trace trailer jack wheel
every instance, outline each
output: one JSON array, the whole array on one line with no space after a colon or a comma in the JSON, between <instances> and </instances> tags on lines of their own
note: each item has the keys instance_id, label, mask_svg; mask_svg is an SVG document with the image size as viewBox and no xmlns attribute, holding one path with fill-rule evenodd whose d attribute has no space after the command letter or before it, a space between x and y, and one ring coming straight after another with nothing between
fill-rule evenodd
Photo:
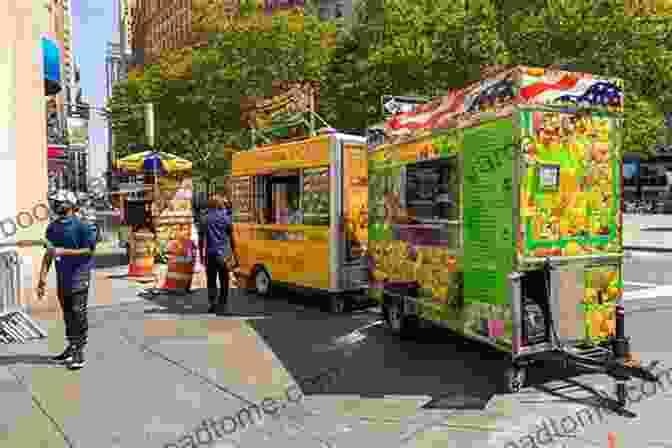
<instances>
[{"instance_id":1,"label":"trailer jack wheel","mask_svg":"<svg viewBox=\"0 0 672 448\"><path fill-rule=\"evenodd\" d=\"M341 314L347 311L348 302L346 297L340 294L331 294L329 298L329 308L331 313L337 314Z\"/></svg>"},{"instance_id":2,"label":"trailer jack wheel","mask_svg":"<svg viewBox=\"0 0 672 448\"><path fill-rule=\"evenodd\" d=\"M387 326L394 335L404 338L413 337L418 329L419 325L418 319L414 316L406 315L403 311L401 302L397 301L393 301L383 304L383 313Z\"/></svg>"},{"instance_id":3,"label":"trailer jack wheel","mask_svg":"<svg viewBox=\"0 0 672 448\"><path fill-rule=\"evenodd\" d=\"M526 368L519 366L511 366L506 370L505 375L506 388L509 393L519 393L523 388L525 384L526 378Z\"/></svg>"}]
</instances>

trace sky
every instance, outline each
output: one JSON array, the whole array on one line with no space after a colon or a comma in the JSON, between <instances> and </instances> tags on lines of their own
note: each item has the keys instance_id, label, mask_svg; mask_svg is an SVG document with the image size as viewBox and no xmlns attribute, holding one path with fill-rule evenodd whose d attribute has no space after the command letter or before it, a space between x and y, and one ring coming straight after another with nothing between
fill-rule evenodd
<instances>
[{"instance_id":1,"label":"sky","mask_svg":"<svg viewBox=\"0 0 672 448\"><path fill-rule=\"evenodd\" d=\"M108 41L119 41L118 35L117 4L118 0L72 0L73 38L74 61L80 66L81 84L83 97L93 106L100 107L104 106L106 90L105 54ZM90 125L90 143L92 147L105 148L107 140L107 133L104 121L97 115L92 114ZM90 163L96 163L92 159Z\"/></svg>"}]
</instances>

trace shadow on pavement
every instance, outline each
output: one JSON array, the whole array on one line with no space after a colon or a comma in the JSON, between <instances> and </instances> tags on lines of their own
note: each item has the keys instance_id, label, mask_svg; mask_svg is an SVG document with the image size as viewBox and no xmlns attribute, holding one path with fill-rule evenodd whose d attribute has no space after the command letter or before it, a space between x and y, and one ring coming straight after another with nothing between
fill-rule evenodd
<instances>
[{"instance_id":1,"label":"shadow on pavement","mask_svg":"<svg viewBox=\"0 0 672 448\"><path fill-rule=\"evenodd\" d=\"M101 269L126 265L128 265L129 261L127 254L124 252L120 253L109 253L97 254L95 257L95 266L97 269Z\"/></svg>"},{"instance_id":2,"label":"shadow on pavement","mask_svg":"<svg viewBox=\"0 0 672 448\"><path fill-rule=\"evenodd\" d=\"M307 313L312 320L321 315L325 319L331 315L321 310L322 298L278 289L273 298L265 299L241 289L233 289L229 290L228 307L230 316L247 317L273 317L279 315L285 316L290 315L298 319L302 319L302 314ZM142 295L143 298L165 309L150 312L147 314L182 314L186 315L207 314L209 305L207 289L193 289L189 294L171 293Z\"/></svg>"},{"instance_id":3,"label":"shadow on pavement","mask_svg":"<svg viewBox=\"0 0 672 448\"><path fill-rule=\"evenodd\" d=\"M488 346L462 337L444 329L430 327L419 331L414 338L401 339L391 334L381 323L381 315L371 309L341 314L333 314L323 311L322 296L275 289L272 297L266 299L233 288L229 298L229 317L250 317L248 323L262 338L294 378L308 377L317 370L337 368L343 372L322 394L360 395L365 397L402 396L428 396L433 399L426 407L438 409L482 409L494 394L505 392L504 371L510 364L505 353L500 353ZM148 315L174 314L181 315L201 315L205 318L217 316L208 313L207 289L199 289L188 295L158 295L145 298L164 309L147 312ZM528 386L540 385L550 381L576 376L576 372L562 371L556 364L541 364L528 370Z\"/></svg>"},{"instance_id":4,"label":"shadow on pavement","mask_svg":"<svg viewBox=\"0 0 672 448\"><path fill-rule=\"evenodd\" d=\"M44 355L40 355L20 354L18 355L0 356L0 365L28 364L35 365L58 365L58 363L50 359L50 356Z\"/></svg>"}]
</instances>

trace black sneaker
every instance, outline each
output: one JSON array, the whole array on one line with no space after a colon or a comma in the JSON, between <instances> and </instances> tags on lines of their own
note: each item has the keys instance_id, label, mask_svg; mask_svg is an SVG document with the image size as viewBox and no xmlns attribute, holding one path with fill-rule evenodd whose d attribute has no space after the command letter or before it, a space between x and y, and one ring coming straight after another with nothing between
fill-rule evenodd
<instances>
[{"instance_id":1,"label":"black sneaker","mask_svg":"<svg viewBox=\"0 0 672 448\"><path fill-rule=\"evenodd\" d=\"M211 304L208 309L208 313L214 313L218 310L217 309L216 305L212 304Z\"/></svg>"},{"instance_id":2,"label":"black sneaker","mask_svg":"<svg viewBox=\"0 0 672 448\"><path fill-rule=\"evenodd\" d=\"M80 350L76 350L73 354L72 358L68 365L68 369L73 370L81 369L85 364L84 355L83 357L83 352L80 348Z\"/></svg>"},{"instance_id":3,"label":"black sneaker","mask_svg":"<svg viewBox=\"0 0 672 448\"><path fill-rule=\"evenodd\" d=\"M70 345L60 354L52 357L51 360L57 362L69 362L72 360L73 356L73 346Z\"/></svg>"}]
</instances>

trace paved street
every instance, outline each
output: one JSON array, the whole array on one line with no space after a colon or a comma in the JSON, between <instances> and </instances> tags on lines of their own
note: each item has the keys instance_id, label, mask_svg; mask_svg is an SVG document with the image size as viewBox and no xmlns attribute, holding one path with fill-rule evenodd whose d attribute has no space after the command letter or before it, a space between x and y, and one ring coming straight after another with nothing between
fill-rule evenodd
<instances>
[{"instance_id":1,"label":"paved street","mask_svg":"<svg viewBox=\"0 0 672 448\"><path fill-rule=\"evenodd\" d=\"M45 355L62 350L64 330L55 304L36 310L35 315L49 332L48 340L2 347L0 378L6 404L0 414L5 430L1 446L90 447L189 446L189 438L170 446L206 419L235 415L244 407L270 397L283 397L288 386L297 380L306 397L299 405L288 405L279 416L260 420L254 427L238 430L218 446L356 446L363 443L384 446L503 446L537 427L540 417L560 419L583 408L581 404L561 401L539 390L558 372L549 367L532 370L529 390L519 395L501 395L501 372L506 363L502 356L484 347L438 330L425 330L414 340L399 340L386 331L375 308L361 309L339 316L324 312L319 297L280 291L267 301L236 290L232 295L233 317L207 316L204 290L188 296L157 296L145 301L137 296L138 287L122 277L125 268L98 269L92 303L88 366L74 373L49 363ZM672 254L634 252L625 267L627 332L633 339L633 348L644 360L659 360L672 365L672 357L659 330L671 318L672 282L666 270L672 260ZM624 426L624 418L612 416L575 434L571 446L606 446L608 432L618 430L624 439L640 442L635 446L663 446L643 443L665 438L664 425L654 428L667 402L663 394L633 406L640 416ZM341 369L327 388L300 382L332 367ZM611 389L611 380L603 376L580 376L579 382Z\"/></svg>"}]
</instances>

